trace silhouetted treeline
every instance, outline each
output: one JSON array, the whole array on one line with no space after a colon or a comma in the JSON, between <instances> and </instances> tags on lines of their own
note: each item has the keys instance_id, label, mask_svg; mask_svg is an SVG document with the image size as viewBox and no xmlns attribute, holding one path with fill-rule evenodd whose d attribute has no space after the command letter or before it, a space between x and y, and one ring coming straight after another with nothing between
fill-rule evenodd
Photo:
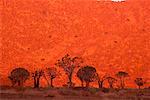
<instances>
[{"instance_id":1,"label":"silhouetted treeline","mask_svg":"<svg viewBox=\"0 0 150 100\"><path fill-rule=\"evenodd\" d=\"M53 80L56 78L60 78L57 76L59 76L62 74L56 69L61 68L62 68L67 76L68 80L68 81L64 86L68 87L70 88L75 86L75 83L72 82L73 76L73 74L76 74L77 78L81 81L81 87L85 87L87 88L89 87L91 82L97 82L99 88L103 88L104 86L104 82L107 82L109 87L110 88L114 88L114 86L116 83L120 83L119 84L117 88L123 89L125 88L126 78L130 76L129 75L127 72L122 71L118 71L115 75L115 77L108 75L107 74L102 76L103 75L99 75L95 67L93 66L87 65L83 66L83 59L80 57L71 57L71 56L67 54L55 63L56 66L54 67L49 67L44 69L44 68L40 70L36 70L32 72L31 71L31 75L33 82L34 88L40 88L41 78L44 78L46 81L48 86L53 87L54 87ZM19 67L14 69L13 69L8 77L10 80L12 84L12 86L23 86L23 85L27 79L28 80L30 76L30 73L27 69ZM147 82L142 78L137 77L134 81L136 85L137 85L139 89ZM78 69L77 73L75 73L75 69Z\"/></svg>"}]
</instances>

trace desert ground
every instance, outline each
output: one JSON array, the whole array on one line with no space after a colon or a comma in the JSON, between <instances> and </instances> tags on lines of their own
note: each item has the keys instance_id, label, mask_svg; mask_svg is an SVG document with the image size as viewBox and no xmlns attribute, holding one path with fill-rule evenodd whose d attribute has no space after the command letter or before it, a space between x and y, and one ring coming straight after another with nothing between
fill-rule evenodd
<instances>
[{"instance_id":1,"label":"desert ground","mask_svg":"<svg viewBox=\"0 0 150 100\"><path fill-rule=\"evenodd\" d=\"M70 89L68 88L44 88L34 89L30 87L22 88L3 87L2 88L1 86L0 93L0 100L150 100L150 89L140 89L142 90L134 89L126 89L122 90L114 89L107 89L89 88L84 88L78 87Z\"/></svg>"}]
</instances>

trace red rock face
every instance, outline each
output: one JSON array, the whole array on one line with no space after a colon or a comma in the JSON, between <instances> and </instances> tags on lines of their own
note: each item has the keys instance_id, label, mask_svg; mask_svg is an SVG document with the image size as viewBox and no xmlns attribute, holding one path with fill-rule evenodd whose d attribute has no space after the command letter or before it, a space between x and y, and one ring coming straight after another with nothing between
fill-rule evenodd
<instances>
[{"instance_id":1,"label":"red rock face","mask_svg":"<svg viewBox=\"0 0 150 100\"><path fill-rule=\"evenodd\" d=\"M71 0L7 0L1 3L2 7L1 11L1 25L2 33L0 38L1 42L1 51L0 72L1 84L10 84L7 77L11 70L17 66L22 66L26 68L31 71L37 68L42 68L46 66L54 66L55 62L67 53L73 56L80 56L84 58L84 63L95 66L98 72L102 75L106 73L113 75L120 70L127 71L131 77L128 78L127 85L133 87L134 87L134 81L135 77L143 77L148 79L150 75L150 8L150 0L129 0L125 2L116 3L114 2L99 2L92 0L84 1L86 0L77 0L79 1ZM60 79L56 79L55 82L56 85L61 85L65 83L65 77L60 77ZM74 81L80 84L78 80L75 77ZM31 85L31 82L26 83ZM43 86L45 83L43 79Z\"/></svg>"}]
</instances>

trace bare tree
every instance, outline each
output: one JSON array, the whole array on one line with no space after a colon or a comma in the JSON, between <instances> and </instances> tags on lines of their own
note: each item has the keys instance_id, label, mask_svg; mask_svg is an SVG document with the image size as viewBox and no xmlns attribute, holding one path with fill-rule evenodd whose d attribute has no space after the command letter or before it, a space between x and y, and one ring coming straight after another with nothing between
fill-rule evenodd
<instances>
[{"instance_id":1,"label":"bare tree","mask_svg":"<svg viewBox=\"0 0 150 100\"><path fill-rule=\"evenodd\" d=\"M98 78L98 82L99 88L103 88L104 82L106 79L106 75L103 76Z\"/></svg>"},{"instance_id":2,"label":"bare tree","mask_svg":"<svg viewBox=\"0 0 150 100\"><path fill-rule=\"evenodd\" d=\"M37 70L33 72L32 75L34 82L34 88L39 88L40 84L40 80L41 76L45 73L41 70Z\"/></svg>"},{"instance_id":3,"label":"bare tree","mask_svg":"<svg viewBox=\"0 0 150 100\"><path fill-rule=\"evenodd\" d=\"M24 68L16 68L12 70L10 76L7 77L11 80L12 86L13 86L17 84L19 85L17 86L23 86L23 83L28 79L30 74L29 71Z\"/></svg>"},{"instance_id":4,"label":"bare tree","mask_svg":"<svg viewBox=\"0 0 150 100\"><path fill-rule=\"evenodd\" d=\"M90 66L86 66L78 70L77 75L77 76L80 80L82 84L83 87L83 82L87 83L86 84L86 87L89 87L89 83L92 82L96 81L97 73L96 74L96 69L94 67Z\"/></svg>"},{"instance_id":5,"label":"bare tree","mask_svg":"<svg viewBox=\"0 0 150 100\"><path fill-rule=\"evenodd\" d=\"M62 58L62 59L57 61L56 65L62 68L63 68L63 69L68 77L69 82L68 83L69 87L72 87L73 83L72 82L73 71L74 73L75 68L80 67L80 64L83 63L82 59L78 57L70 57L68 54L63 57Z\"/></svg>"},{"instance_id":6,"label":"bare tree","mask_svg":"<svg viewBox=\"0 0 150 100\"><path fill-rule=\"evenodd\" d=\"M107 75L102 76L100 77L97 73L97 76L99 88L103 88L104 81L106 80Z\"/></svg>"},{"instance_id":7,"label":"bare tree","mask_svg":"<svg viewBox=\"0 0 150 100\"><path fill-rule=\"evenodd\" d=\"M147 82L143 80L145 79L141 78L136 78L135 81L134 81L139 88L140 90L141 86L142 86Z\"/></svg>"},{"instance_id":8,"label":"bare tree","mask_svg":"<svg viewBox=\"0 0 150 100\"><path fill-rule=\"evenodd\" d=\"M58 71L57 70L55 67L51 67L46 69L46 73L50 79L50 84L51 82L50 86L53 87L54 87L53 83L53 79L54 79L60 75L60 72Z\"/></svg>"},{"instance_id":9,"label":"bare tree","mask_svg":"<svg viewBox=\"0 0 150 100\"><path fill-rule=\"evenodd\" d=\"M116 78L117 76L120 80L120 85L121 89L124 89L125 85L125 80L124 79L129 76L127 72L120 71L116 74Z\"/></svg>"},{"instance_id":10,"label":"bare tree","mask_svg":"<svg viewBox=\"0 0 150 100\"><path fill-rule=\"evenodd\" d=\"M109 87L112 88L114 87L114 84L117 80L114 78L110 76L106 78L108 81Z\"/></svg>"}]
</instances>

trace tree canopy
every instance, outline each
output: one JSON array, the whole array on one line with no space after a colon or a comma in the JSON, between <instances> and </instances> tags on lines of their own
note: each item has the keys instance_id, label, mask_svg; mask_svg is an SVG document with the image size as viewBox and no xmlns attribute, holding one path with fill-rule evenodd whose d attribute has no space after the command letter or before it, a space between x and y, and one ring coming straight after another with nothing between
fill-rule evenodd
<instances>
[{"instance_id":1,"label":"tree canopy","mask_svg":"<svg viewBox=\"0 0 150 100\"><path fill-rule=\"evenodd\" d=\"M18 86L22 86L24 82L28 79L30 74L29 71L24 68L16 68L12 70L10 75L9 78L11 81L13 86L14 85L17 83L18 83Z\"/></svg>"},{"instance_id":2,"label":"tree canopy","mask_svg":"<svg viewBox=\"0 0 150 100\"><path fill-rule=\"evenodd\" d=\"M84 67L79 69L77 73L77 77L82 81L80 82L86 82L86 87L88 87L90 82L92 82L96 80L97 79L97 75L96 70L94 67L90 66L86 66Z\"/></svg>"}]
</instances>

